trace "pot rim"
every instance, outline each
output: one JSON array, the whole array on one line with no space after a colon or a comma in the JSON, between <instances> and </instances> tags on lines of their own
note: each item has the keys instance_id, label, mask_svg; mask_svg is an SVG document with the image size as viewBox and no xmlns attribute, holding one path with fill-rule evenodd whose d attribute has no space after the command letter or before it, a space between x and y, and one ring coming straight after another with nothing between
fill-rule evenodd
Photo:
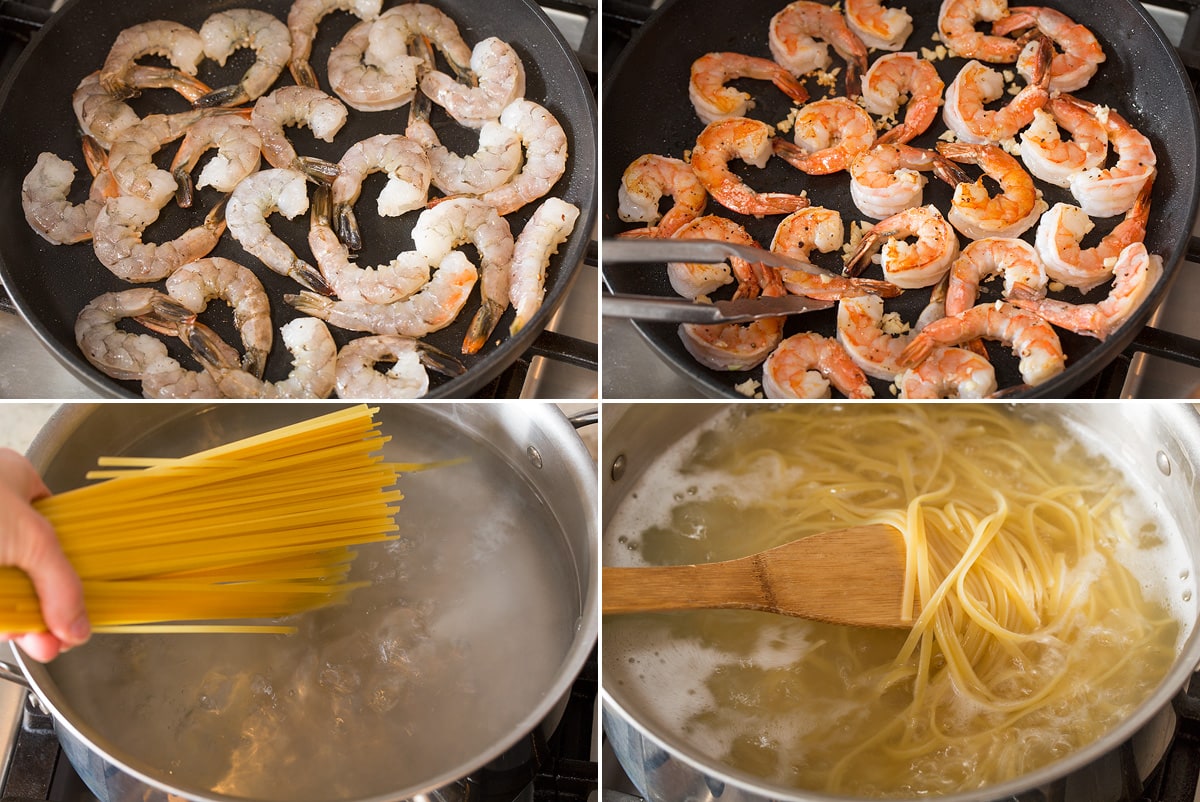
<instances>
[{"instance_id":1,"label":"pot rim","mask_svg":"<svg viewBox=\"0 0 1200 802\"><path fill-rule=\"evenodd\" d=\"M497 759L545 721L567 694L597 641L598 627L598 505L595 464L586 446L566 416L554 404L539 402L521 402L522 413L544 430L546 437L567 450L573 467L578 473L583 494L579 501L589 509L588 553L581 556L590 570L579 573L582 593L574 637L557 670L554 683L545 690L535 706L513 727L509 735L500 739L476 757L476 764L464 773L452 768L410 787L374 796L349 799L339 798L336 802L398 802L431 793L467 776ZM13 652L31 690L52 715L56 728L63 727L77 740L112 766L135 779L164 793L199 802L253 802L247 797L179 788L154 775L154 768L134 765L103 745L107 740L86 723L73 720L50 697L46 690L57 688L45 665L33 660L14 643ZM142 408L146 402L131 401L64 405L51 416L29 449L29 458L36 464L89 418L97 408L121 402ZM462 403L433 401L429 403L449 409ZM317 405L328 411L340 405L327 403Z\"/></svg>"},{"instance_id":2,"label":"pot rim","mask_svg":"<svg viewBox=\"0 0 1200 802\"><path fill-rule=\"evenodd\" d=\"M1132 737L1169 703L1200 665L1200 610L1192 620L1188 635L1179 645L1174 663L1152 693L1128 716L1115 727L1088 745L1062 758L1014 779L976 789L941 795L913 797L888 797L890 802L977 802L982 799L1007 799L1063 778L1107 754ZM701 754L689 743L676 743L680 738L674 733L664 733L631 714L630 707L623 703L620 695L602 682L600 693L601 703L608 712L636 730L641 736L704 776L776 802L817 802L821 800L858 800L862 797L833 794L771 783L753 775L723 766L715 766L712 759ZM1180 402L1158 401L1143 401L1173 416L1190 419L1188 425L1195 429L1200 425L1200 408ZM1200 562L1200 554L1186 542L1193 570ZM730 405L709 403L713 414ZM1131 404L1129 401L1099 403ZM1045 401L1037 405L1053 406Z\"/></svg>"}]
</instances>

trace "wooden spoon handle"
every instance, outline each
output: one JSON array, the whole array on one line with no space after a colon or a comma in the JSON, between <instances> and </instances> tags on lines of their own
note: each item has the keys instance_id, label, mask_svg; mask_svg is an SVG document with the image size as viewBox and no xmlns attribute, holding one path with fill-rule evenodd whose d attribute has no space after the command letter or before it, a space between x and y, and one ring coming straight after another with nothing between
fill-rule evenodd
<instances>
[{"instance_id":1,"label":"wooden spoon handle","mask_svg":"<svg viewBox=\"0 0 1200 802\"><path fill-rule=\"evenodd\" d=\"M739 608L754 608L761 602L760 583L749 561L736 560L709 564L634 568L602 568L602 612L606 614L690 609Z\"/></svg>"}]
</instances>

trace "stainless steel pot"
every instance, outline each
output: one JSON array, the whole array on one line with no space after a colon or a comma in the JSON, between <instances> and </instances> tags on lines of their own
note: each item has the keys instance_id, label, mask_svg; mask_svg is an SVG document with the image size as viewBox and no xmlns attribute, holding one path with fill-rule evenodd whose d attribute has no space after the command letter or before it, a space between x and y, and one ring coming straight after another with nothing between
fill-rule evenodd
<instances>
[{"instance_id":1,"label":"stainless steel pot","mask_svg":"<svg viewBox=\"0 0 1200 802\"><path fill-rule=\"evenodd\" d=\"M1195 524L1200 518L1200 415L1193 407L1176 403L1124 402L1045 405L1045 411L1100 435L1096 440L1106 445L1109 457L1153 503L1181 526L1189 562L1180 568L1186 592L1196 599L1200 533ZM1130 769L1144 779L1163 756L1174 730L1174 715L1169 702L1200 663L1200 628L1195 620L1184 623L1187 634L1171 669L1154 693L1124 722L1096 742L1066 758L1011 781L978 791L939 797L945 802L976 800L1084 800L1091 802L1140 797L1140 789L1122 787ZM678 733L650 724L619 686L609 682L602 686L604 732L623 769L645 798L657 802L823 802L843 798L775 786L715 764ZM609 406L605 407L602 436L602 526L607 527L612 515L646 468L685 434L728 407L716 404ZM601 550L616 547L606 534ZM622 656L605 652L605 662Z\"/></svg>"},{"instance_id":2,"label":"stainless steel pot","mask_svg":"<svg viewBox=\"0 0 1200 802\"><path fill-rule=\"evenodd\" d=\"M394 742L395 776L392 787L347 796L342 789L306 788L302 798L393 802L416 797L454 798L453 783L478 769L503 767L515 760L515 747L534 731L551 732L561 716L572 683L595 644L597 623L595 462L569 422L554 406L523 402L519 404L384 404L377 418L392 439L386 458L398 461L438 459L456 453L493 469L484 478L489 486L464 486L452 475L432 480L437 471L413 475L426 481L406 488L400 523L415 538L427 537L433 550L449 546L436 538L480 538L487 535L490 509L509 497L534 506L556 525L561 541L532 543L529 548L556 555L551 562L562 573L552 584L562 589L550 618L558 645L541 655L522 654L522 671L549 677L521 708L490 705L514 690L499 687L464 706L468 721L447 721L448 727L470 732L508 719L485 744L440 763L432 758L415 773L404 766L404 755L432 733L414 732L411 743ZM92 791L102 802L245 799L245 793L218 793L196 783L188 771L189 749L175 745L175 765L165 765L127 747L124 727L136 726L163 710L129 711L128 721L99 721L92 710L100 678L135 668L114 662L98 638L44 666L17 652L22 672L44 707L52 713L62 749ZM28 454L53 491L77 486L97 456L125 452L178 454L321 414L331 407L305 404L220 404L198 405L111 403L65 407L48 422ZM468 588L454 587L439 603L469 627L505 630L488 619L493 615ZM206 645L215 659L240 646L220 636ZM471 581L471 567L447 557L444 571ZM398 595L435 567L390 581ZM145 638L148 660L171 648L166 641ZM336 746L304 760L349 760ZM530 623L527 617L515 616L505 624L515 633ZM197 690L181 679L179 693L193 697ZM461 643L482 658L485 646ZM520 596L521 587L509 587L510 594ZM492 673L494 666L483 659L483 668ZM302 762L289 771L304 771Z\"/></svg>"}]
</instances>

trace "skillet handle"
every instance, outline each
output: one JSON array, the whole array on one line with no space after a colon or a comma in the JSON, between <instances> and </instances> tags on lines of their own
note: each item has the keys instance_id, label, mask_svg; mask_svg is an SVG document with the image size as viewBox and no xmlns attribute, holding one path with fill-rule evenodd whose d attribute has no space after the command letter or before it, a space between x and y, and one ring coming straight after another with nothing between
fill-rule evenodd
<instances>
[{"instance_id":1,"label":"skillet handle","mask_svg":"<svg viewBox=\"0 0 1200 802\"><path fill-rule=\"evenodd\" d=\"M8 681L26 688L30 688L29 681L16 665L6 662L0 660L0 680Z\"/></svg>"},{"instance_id":2,"label":"skillet handle","mask_svg":"<svg viewBox=\"0 0 1200 802\"><path fill-rule=\"evenodd\" d=\"M23 3L6 0L0 0L0 32L24 42L28 42L32 35L38 31L54 14L48 9L41 8Z\"/></svg>"},{"instance_id":3,"label":"skillet handle","mask_svg":"<svg viewBox=\"0 0 1200 802\"><path fill-rule=\"evenodd\" d=\"M1161 357L1193 367L1200 368L1200 340L1172 333L1166 333L1159 329L1146 325L1137 335L1131 344L1127 347L1127 351L1141 351L1151 355Z\"/></svg>"}]
</instances>

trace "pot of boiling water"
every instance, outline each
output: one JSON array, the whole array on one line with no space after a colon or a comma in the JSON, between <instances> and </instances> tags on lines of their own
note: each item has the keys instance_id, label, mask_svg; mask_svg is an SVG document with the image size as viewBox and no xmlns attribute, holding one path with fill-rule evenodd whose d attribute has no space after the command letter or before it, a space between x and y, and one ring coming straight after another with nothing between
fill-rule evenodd
<instances>
[{"instance_id":1,"label":"pot of boiling water","mask_svg":"<svg viewBox=\"0 0 1200 802\"><path fill-rule=\"evenodd\" d=\"M102 802L189 800L345 800L389 802L436 794L480 768L509 768L532 731L552 732L597 634L595 462L567 419L553 405L524 404L384 405L375 417L392 440L385 448L385 460L410 463L463 459L458 464L400 476L399 540L360 548L353 572L372 584L354 591L348 603L296 618L296 635L102 635L44 665L17 654L27 680L52 715L63 751ZM137 402L65 407L47 424L29 454L54 492L80 485L100 455L180 456L323 414L329 408L303 404L174 405Z\"/></svg>"},{"instance_id":2,"label":"pot of boiling water","mask_svg":"<svg viewBox=\"0 0 1200 802\"><path fill-rule=\"evenodd\" d=\"M1152 568L1148 590L1162 594L1177 624L1162 658L1164 672L1135 709L1094 741L1048 763L993 784L933 795L943 800L1083 800L1101 802L1126 798L1129 773L1143 779L1154 769L1173 736L1175 718L1169 702L1200 663L1200 634L1196 633L1197 557L1200 553L1200 510L1200 414L1187 405L1124 402L1117 404L1015 405L1008 410L1040 424L1068 430L1116 467L1157 522L1167 558ZM605 616L603 623L603 714L605 734L626 774L646 799L661 802L720 800L724 802L805 802L857 798L856 794L810 789L746 767L762 764L768 742L781 740L779 732L740 726L763 703L751 694L718 696L714 689L732 682L728 674L757 660L785 670L791 642L786 635L755 641L745 630L723 624L702 634L662 619L630 627L625 616ZM703 539L705 521L686 519L686 495L710 496L722 491L705 477L686 483L660 482L661 476L705 449L705 436L718 441L733 415L754 415L762 405L637 405L606 405L602 438L602 564L671 563L661 544L652 555L629 558L643 532L654 525ZM748 505L724 523L752 527L754 510ZM715 642L728 637L741 640L724 660ZM798 722L808 715L802 693L792 709ZM863 796L916 797L899 789L884 790ZM767 616L743 611L710 611L702 615ZM778 630L808 624L776 616ZM829 414L848 405L801 405ZM725 703L720 711L702 709L715 698ZM790 758L786 755L766 761L777 768ZM727 732L731 743L716 743ZM665 518L657 511L674 507Z\"/></svg>"}]
</instances>

